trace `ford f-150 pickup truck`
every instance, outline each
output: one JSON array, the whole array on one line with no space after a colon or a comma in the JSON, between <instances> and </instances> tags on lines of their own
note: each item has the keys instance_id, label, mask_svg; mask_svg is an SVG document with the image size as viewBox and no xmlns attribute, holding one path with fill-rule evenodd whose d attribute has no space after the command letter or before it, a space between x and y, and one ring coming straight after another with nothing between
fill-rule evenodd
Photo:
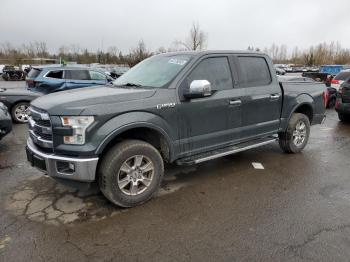
<instances>
[{"instance_id":1,"label":"ford f-150 pickup truck","mask_svg":"<svg viewBox=\"0 0 350 262\"><path fill-rule=\"evenodd\" d=\"M315 83L279 83L271 60L267 55L260 53L232 51L204 51L200 52L182 52L162 54L146 59L128 71L110 85L96 88L92 87L55 93L38 98L31 103L29 123L29 137L26 148L28 161L51 177L67 182L97 182L104 195L114 204L125 207L131 207L149 200L157 190L163 177L165 162L181 165L195 164L278 141L283 151L289 153L299 153L306 145L309 138L311 124L320 124L324 118L324 85Z\"/></svg>"}]
</instances>

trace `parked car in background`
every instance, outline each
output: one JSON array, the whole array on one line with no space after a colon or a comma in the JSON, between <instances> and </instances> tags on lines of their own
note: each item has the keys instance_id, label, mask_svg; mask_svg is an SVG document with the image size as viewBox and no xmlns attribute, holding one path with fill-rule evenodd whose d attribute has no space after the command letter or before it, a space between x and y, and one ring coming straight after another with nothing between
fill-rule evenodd
<instances>
[{"instance_id":1,"label":"parked car in background","mask_svg":"<svg viewBox=\"0 0 350 262\"><path fill-rule=\"evenodd\" d=\"M312 78L314 80L318 82L324 82L324 84L327 80L327 77L330 75L326 73L314 72L303 72L302 75L302 77Z\"/></svg>"},{"instance_id":2,"label":"parked car in background","mask_svg":"<svg viewBox=\"0 0 350 262\"><path fill-rule=\"evenodd\" d=\"M276 75L285 75L286 73L286 71L279 67L275 67Z\"/></svg>"},{"instance_id":3,"label":"parked car in background","mask_svg":"<svg viewBox=\"0 0 350 262\"><path fill-rule=\"evenodd\" d=\"M327 97L326 102L327 100L326 108L333 108L335 106L337 97L337 90L335 88L331 87L327 87Z\"/></svg>"},{"instance_id":4,"label":"parked car in background","mask_svg":"<svg viewBox=\"0 0 350 262\"><path fill-rule=\"evenodd\" d=\"M309 83L318 83L313 79L308 77L290 76L278 76L278 80L281 82L297 82L306 83L304 82Z\"/></svg>"},{"instance_id":5,"label":"parked car in background","mask_svg":"<svg viewBox=\"0 0 350 262\"><path fill-rule=\"evenodd\" d=\"M0 75L2 75L3 69L5 66L6 65L0 64Z\"/></svg>"},{"instance_id":6,"label":"parked car in background","mask_svg":"<svg viewBox=\"0 0 350 262\"><path fill-rule=\"evenodd\" d=\"M28 111L29 103L36 98L42 95L41 93L32 92L24 89L8 89L0 88L0 102L4 104L8 109L10 114L13 121L17 123L24 123L28 122Z\"/></svg>"},{"instance_id":7,"label":"parked car in background","mask_svg":"<svg viewBox=\"0 0 350 262\"><path fill-rule=\"evenodd\" d=\"M8 111L8 109L4 104L0 102L0 140L12 130L12 123L10 115Z\"/></svg>"},{"instance_id":8,"label":"parked car in background","mask_svg":"<svg viewBox=\"0 0 350 262\"><path fill-rule=\"evenodd\" d=\"M338 73L332 80L331 82L331 86L337 90L339 90L340 86L350 77L350 69L346 69L348 70L343 70Z\"/></svg>"},{"instance_id":9,"label":"parked car in background","mask_svg":"<svg viewBox=\"0 0 350 262\"><path fill-rule=\"evenodd\" d=\"M115 79L116 79L122 75L130 69L130 67L125 65L113 65L95 64L91 64L92 67L90 68L94 68L100 70L104 72L108 75Z\"/></svg>"},{"instance_id":10,"label":"parked car in background","mask_svg":"<svg viewBox=\"0 0 350 262\"><path fill-rule=\"evenodd\" d=\"M2 71L2 78L6 81L15 81L24 80L25 78L25 73L17 67L10 65L5 65Z\"/></svg>"},{"instance_id":11,"label":"parked car in background","mask_svg":"<svg viewBox=\"0 0 350 262\"><path fill-rule=\"evenodd\" d=\"M112 67L110 71L110 75L115 79L119 77L129 70L131 68L124 66L114 66L116 67Z\"/></svg>"},{"instance_id":12,"label":"parked car in background","mask_svg":"<svg viewBox=\"0 0 350 262\"><path fill-rule=\"evenodd\" d=\"M342 121L346 122L350 122L350 77L349 77L342 83L338 92L335 106L335 110L337 111L339 119Z\"/></svg>"},{"instance_id":13,"label":"parked car in background","mask_svg":"<svg viewBox=\"0 0 350 262\"><path fill-rule=\"evenodd\" d=\"M85 67L69 66L53 66L47 67L33 67L28 74L26 80L26 85L27 89L32 91L39 92L44 94L78 88L90 86L101 85L105 85L109 82L113 81L114 79L101 70L94 68Z\"/></svg>"}]
</instances>

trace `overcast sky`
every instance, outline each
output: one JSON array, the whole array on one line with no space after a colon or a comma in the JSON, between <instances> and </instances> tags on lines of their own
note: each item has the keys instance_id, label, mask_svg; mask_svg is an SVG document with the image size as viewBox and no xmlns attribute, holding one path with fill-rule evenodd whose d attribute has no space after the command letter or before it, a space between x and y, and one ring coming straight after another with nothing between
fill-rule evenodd
<instances>
[{"instance_id":1,"label":"overcast sky","mask_svg":"<svg viewBox=\"0 0 350 262\"><path fill-rule=\"evenodd\" d=\"M127 52L142 38L149 49L154 50L161 46L168 47L172 45L175 40L185 39L193 22L198 22L200 26L208 35L208 49L245 49L249 46L262 48L271 46L272 43L285 44L291 49L296 46L302 49L321 42L339 41L343 47L350 48L350 0L239 0L110 0L1 0L0 11L0 43L8 41L16 45L32 41L45 41L51 51L57 51L58 47L62 45L77 44L82 47L94 50L102 47L106 50L110 46L117 46L122 52Z\"/></svg>"}]
</instances>

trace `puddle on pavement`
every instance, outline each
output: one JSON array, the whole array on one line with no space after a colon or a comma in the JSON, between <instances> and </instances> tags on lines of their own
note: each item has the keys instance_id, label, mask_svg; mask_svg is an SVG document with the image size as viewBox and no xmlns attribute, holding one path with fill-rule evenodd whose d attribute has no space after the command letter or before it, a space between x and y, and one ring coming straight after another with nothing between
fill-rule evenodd
<instances>
[{"instance_id":1,"label":"puddle on pavement","mask_svg":"<svg viewBox=\"0 0 350 262\"><path fill-rule=\"evenodd\" d=\"M108 218L116 215L122 212L126 212L129 210L112 205L97 189L82 191L63 185L48 177L42 176L35 176L23 182L9 194L5 203L5 208L12 213L18 216L23 216L32 221L40 222L57 226L77 222L92 221L96 221ZM173 193L189 184L183 179L187 173L196 170L192 168L179 171L178 169L170 170L165 176L161 187L154 198Z\"/></svg>"}]
</instances>

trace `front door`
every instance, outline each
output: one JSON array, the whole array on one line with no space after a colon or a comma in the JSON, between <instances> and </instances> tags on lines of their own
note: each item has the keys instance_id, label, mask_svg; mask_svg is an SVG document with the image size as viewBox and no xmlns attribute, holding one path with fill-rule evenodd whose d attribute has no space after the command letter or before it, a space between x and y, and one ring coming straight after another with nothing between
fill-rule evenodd
<instances>
[{"instance_id":1,"label":"front door","mask_svg":"<svg viewBox=\"0 0 350 262\"><path fill-rule=\"evenodd\" d=\"M232 134L233 120L239 127L241 120L241 109L240 105L231 103L239 98L237 92L233 90L233 81L228 57L224 56L217 56L213 57L205 57L199 61L181 83L179 92L182 102L178 105L179 125L179 138L182 155L199 153L212 150L233 142ZM188 88L193 80L206 80L210 82L212 90L212 95L208 97L198 98L187 100L181 98L181 89Z\"/></svg>"}]
</instances>

